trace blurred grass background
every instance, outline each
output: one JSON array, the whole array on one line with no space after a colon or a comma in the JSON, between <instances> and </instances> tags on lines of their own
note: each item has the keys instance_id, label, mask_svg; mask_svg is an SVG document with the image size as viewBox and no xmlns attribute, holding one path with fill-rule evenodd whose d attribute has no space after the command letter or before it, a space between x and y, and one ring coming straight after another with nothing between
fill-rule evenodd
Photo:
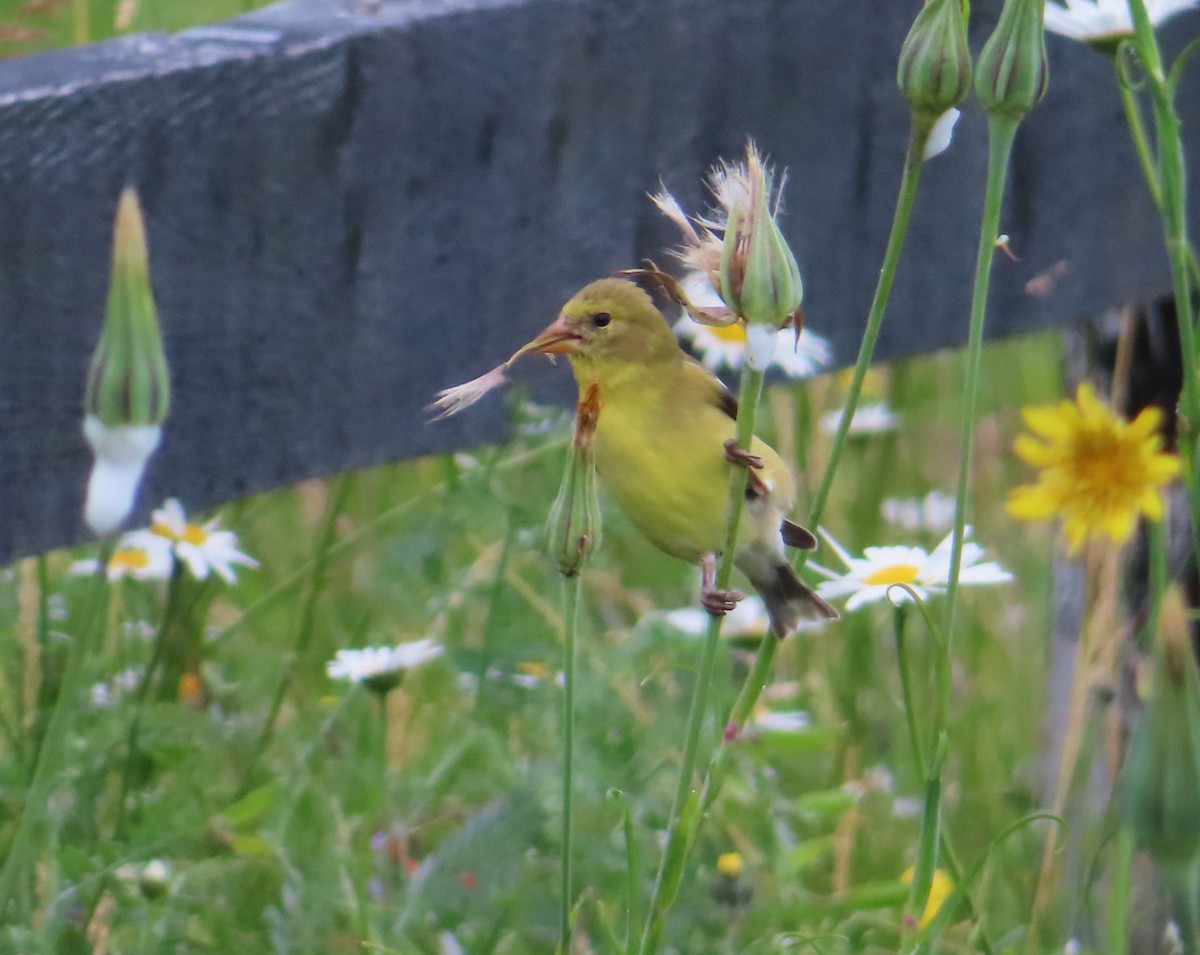
<instances>
[{"instance_id":1,"label":"blurred grass background","mask_svg":"<svg viewBox=\"0 0 1200 955\"><path fill-rule=\"evenodd\" d=\"M517 390L507 395L514 431L510 443L308 483L234 505L223 515L263 567L218 590L191 690L148 705L123 834L114 834L133 700L118 675L147 663L163 600L162 584L120 584L104 651L93 659L89 681L107 688L77 727L68 776L54 800L55 842L20 901L29 921L0 935L0 952L291 952L531 953L552 951L557 927L560 663L558 574L539 552L543 521L558 484L570 415L563 409L534 407ZM807 936L823 952L891 951L898 938L903 871L913 862L921 781L909 756L888 607L870 606L823 630L791 638L779 652L769 706L808 713L808 730L747 736L697 851L667 932L673 952L784 952ZM608 935L624 936L629 887L622 812L631 816L637 893L647 892L670 799L699 641L668 626L656 612L695 604L696 571L657 552L606 505L604 548L586 572L578 697L576 882L583 890L580 951L614 951ZM1009 451L1021 406L1061 395L1061 346L1054 334L988 346L973 481L975 538L1017 578L1009 586L964 591L968 629L959 645L947 775L948 829L962 858L974 859L1001 828L1039 806L1051 616L1051 531L1015 525L1003 515L1004 496L1020 475ZM901 417L895 433L853 439L825 524L852 551L878 543L936 544L943 534L901 532L880 517L882 499L950 489L955 467L962 357L945 352L880 368L873 386ZM10 567L0 581L0 845L20 806L46 701L53 698L65 635L80 631L85 581L66 574L75 554L58 553ZM233 15L254 5L241 0L1 0L0 52L11 54L100 38L122 29L176 29ZM324 665L339 647L394 643L432 635L447 648L445 656L408 676L388 700L385 737L370 693L328 680ZM1027 831L1006 843L975 890L997 951L1016 943L1031 907L1045 831ZM816 479L829 438L798 426L798 409L813 420L842 404L835 375L769 389L762 433ZM707 740L714 739L750 658L732 642L719 671ZM917 619L911 625L918 698L932 701L934 665ZM1044 931L1064 939L1066 911L1087 894L1067 885ZM285 677L279 724L258 759L264 722ZM312 573L328 520L333 544L325 574ZM944 943L947 951L977 950L962 929ZM741 871L718 872L717 858L737 852ZM816 560L838 566L826 547Z\"/></svg>"}]
</instances>

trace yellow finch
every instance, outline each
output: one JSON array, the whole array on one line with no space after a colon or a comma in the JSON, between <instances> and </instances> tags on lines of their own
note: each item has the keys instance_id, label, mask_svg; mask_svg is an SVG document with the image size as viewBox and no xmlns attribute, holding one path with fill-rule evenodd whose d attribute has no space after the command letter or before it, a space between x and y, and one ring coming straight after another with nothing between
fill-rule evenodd
<instances>
[{"instance_id":1,"label":"yellow finch","mask_svg":"<svg viewBox=\"0 0 1200 955\"><path fill-rule=\"evenodd\" d=\"M625 514L653 544L669 554L702 566L702 603L711 614L730 611L742 595L715 589L716 558L726 541L728 491L731 466L751 468L736 544L735 562L763 598L774 634L783 638L803 619L837 618L837 612L798 578L784 555L784 544L810 549L816 545L812 534L783 517L795 498L793 477L776 452L756 437L749 451L735 447L736 400L720 381L680 349L666 321L648 295L630 281L605 278L588 285L567 302L557 319L521 351L568 355L582 396L593 382L598 388L600 409L595 436L596 467L600 479Z\"/></svg>"}]
</instances>

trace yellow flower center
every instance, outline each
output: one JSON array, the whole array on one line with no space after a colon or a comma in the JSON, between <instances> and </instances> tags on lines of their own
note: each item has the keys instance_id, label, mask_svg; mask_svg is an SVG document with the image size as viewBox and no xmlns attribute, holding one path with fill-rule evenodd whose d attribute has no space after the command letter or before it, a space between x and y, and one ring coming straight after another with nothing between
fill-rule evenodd
<instances>
[{"instance_id":1,"label":"yellow flower center","mask_svg":"<svg viewBox=\"0 0 1200 955\"><path fill-rule=\"evenodd\" d=\"M738 851L723 853L718 857L717 864L717 868L720 873L728 878L736 878L740 876L744 870L744 862Z\"/></svg>"},{"instance_id":2,"label":"yellow flower center","mask_svg":"<svg viewBox=\"0 0 1200 955\"><path fill-rule=\"evenodd\" d=\"M549 674L548 668L543 664L539 662L519 662L518 669L524 674L539 680L546 679Z\"/></svg>"},{"instance_id":3,"label":"yellow flower center","mask_svg":"<svg viewBox=\"0 0 1200 955\"><path fill-rule=\"evenodd\" d=\"M709 333L722 342L744 344L746 340L746 335L745 330L740 322L734 322L725 326L707 326Z\"/></svg>"},{"instance_id":4,"label":"yellow flower center","mask_svg":"<svg viewBox=\"0 0 1200 955\"><path fill-rule=\"evenodd\" d=\"M873 586L879 585L906 584L910 585L916 583L919 571L919 567L909 564L891 564L878 569L867 575L862 579L864 584Z\"/></svg>"},{"instance_id":5,"label":"yellow flower center","mask_svg":"<svg viewBox=\"0 0 1200 955\"><path fill-rule=\"evenodd\" d=\"M209 535L201 526L190 523L185 524L182 532L177 532L169 525L159 522L155 522L150 526L153 533L177 542L184 542L198 546L203 545L207 540Z\"/></svg>"},{"instance_id":6,"label":"yellow flower center","mask_svg":"<svg viewBox=\"0 0 1200 955\"><path fill-rule=\"evenodd\" d=\"M149 564L150 558L148 553L135 547L115 550L110 559L110 567L134 570L140 570L146 568Z\"/></svg>"}]
</instances>

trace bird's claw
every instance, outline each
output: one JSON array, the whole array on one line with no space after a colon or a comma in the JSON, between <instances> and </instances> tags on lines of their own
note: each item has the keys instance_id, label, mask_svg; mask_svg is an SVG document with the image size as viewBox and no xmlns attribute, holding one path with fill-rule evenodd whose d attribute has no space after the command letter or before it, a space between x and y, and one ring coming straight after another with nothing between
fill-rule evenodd
<instances>
[{"instance_id":1,"label":"bird's claw","mask_svg":"<svg viewBox=\"0 0 1200 955\"><path fill-rule=\"evenodd\" d=\"M739 447L735 438L729 438L724 443L724 448L726 460L731 463L753 469L762 469L764 465L763 458Z\"/></svg>"},{"instance_id":2,"label":"bird's claw","mask_svg":"<svg viewBox=\"0 0 1200 955\"><path fill-rule=\"evenodd\" d=\"M703 607L710 615L720 617L734 610L739 602L744 598L744 594L736 590L722 590L714 588L703 590L701 594L701 603Z\"/></svg>"}]
</instances>

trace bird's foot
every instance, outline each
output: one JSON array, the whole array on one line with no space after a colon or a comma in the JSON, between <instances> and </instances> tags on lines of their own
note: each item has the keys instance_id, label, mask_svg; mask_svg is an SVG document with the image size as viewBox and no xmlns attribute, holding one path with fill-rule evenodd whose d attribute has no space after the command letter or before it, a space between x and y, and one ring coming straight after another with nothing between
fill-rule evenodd
<instances>
[{"instance_id":1,"label":"bird's foot","mask_svg":"<svg viewBox=\"0 0 1200 955\"><path fill-rule=\"evenodd\" d=\"M739 602L744 598L744 594L736 590L722 590L714 588L703 590L701 594L701 603L703 607L710 615L719 617L733 611Z\"/></svg>"},{"instance_id":2,"label":"bird's foot","mask_svg":"<svg viewBox=\"0 0 1200 955\"><path fill-rule=\"evenodd\" d=\"M762 457L751 453L743 448L739 447L735 438L729 438L724 443L724 448L726 460L733 464L756 470L764 468L764 462Z\"/></svg>"}]
</instances>

